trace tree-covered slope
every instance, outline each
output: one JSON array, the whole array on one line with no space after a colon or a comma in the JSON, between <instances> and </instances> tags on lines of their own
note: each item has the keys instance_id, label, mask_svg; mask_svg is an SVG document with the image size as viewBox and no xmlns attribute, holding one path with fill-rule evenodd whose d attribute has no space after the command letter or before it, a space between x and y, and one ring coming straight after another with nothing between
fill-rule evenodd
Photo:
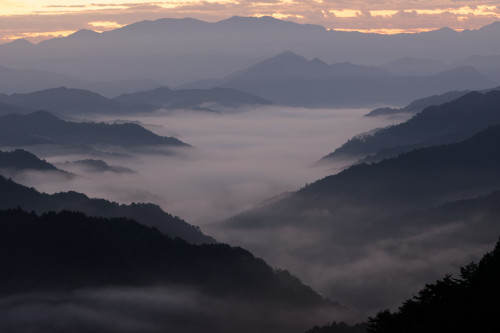
<instances>
[{"instance_id":1,"label":"tree-covered slope","mask_svg":"<svg viewBox=\"0 0 500 333\"><path fill-rule=\"evenodd\" d=\"M137 221L145 225L157 228L163 233L172 237L178 237L195 244L208 243L215 243L214 239L205 235L197 228L187 223L181 219L164 212L158 205L143 203L135 203L128 205L122 205L103 199L90 198L83 194L75 192L62 192L51 195L39 192L32 188L25 187L5 178L0 176L0 209L14 208L19 207L28 211L34 211L40 213L51 211L60 211L65 210L82 212L90 216L103 217L126 217Z\"/></svg>"},{"instance_id":2,"label":"tree-covered slope","mask_svg":"<svg viewBox=\"0 0 500 333\"><path fill-rule=\"evenodd\" d=\"M369 135L354 137L330 154L323 158L327 160L345 157L362 157L377 153L381 156L377 160L384 158L395 156L400 153L417 148L426 147L446 143L458 142L492 125L500 123L500 91L493 90L485 93L472 92L451 102L429 107L404 123L386 128Z\"/></svg>"},{"instance_id":3,"label":"tree-covered slope","mask_svg":"<svg viewBox=\"0 0 500 333\"><path fill-rule=\"evenodd\" d=\"M369 321L368 332L375 333L408 332L499 332L500 324L498 320L500 289L500 242L498 242L493 251L486 254L477 264L473 263L461 268L460 276L456 278L448 275L434 283L428 284L411 299L405 301L397 311L391 312L387 310L379 313Z\"/></svg>"},{"instance_id":4,"label":"tree-covered slope","mask_svg":"<svg viewBox=\"0 0 500 333\"><path fill-rule=\"evenodd\" d=\"M136 124L131 123L119 124L112 124L85 122L80 123L63 120L48 112L42 111L39 111L25 115L11 114L0 117L0 146L19 146L39 144L82 145L108 145L129 148L145 146L159 146L186 147L188 145L177 139L172 137L162 137Z\"/></svg>"}]
</instances>

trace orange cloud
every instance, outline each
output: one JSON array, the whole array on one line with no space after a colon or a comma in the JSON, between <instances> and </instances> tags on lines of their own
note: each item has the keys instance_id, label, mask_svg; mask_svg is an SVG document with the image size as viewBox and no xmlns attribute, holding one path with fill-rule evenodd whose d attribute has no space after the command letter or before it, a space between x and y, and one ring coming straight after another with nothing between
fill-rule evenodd
<instances>
[{"instance_id":1,"label":"orange cloud","mask_svg":"<svg viewBox=\"0 0 500 333\"><path fill-rule=\"evenodd\" d=\"M109 30L138 21L147 19L152 20L164 17L191 17L208 21L218 21L234 15L245 16L261 16L266 15L297 22L319 24L329 29L383 33L418 32L436 29L446 26L459 30L478 28L500 19L500 12L498 0L478 0L472 6L470 1L452 0L421 0L417 1L401 0L381 0L377 1L361 0L199 0L147 1L106 0L100 3L95 0L75 0L69 5L59 0L36 0L0 1L2 26L4 30L0 30L0 42L10 40L16 36L24 36L32 41L39 40L46 36L52 36L55 32L73 31L83 28L89 28L99 31Z\"/></svg>"}]
</instances>

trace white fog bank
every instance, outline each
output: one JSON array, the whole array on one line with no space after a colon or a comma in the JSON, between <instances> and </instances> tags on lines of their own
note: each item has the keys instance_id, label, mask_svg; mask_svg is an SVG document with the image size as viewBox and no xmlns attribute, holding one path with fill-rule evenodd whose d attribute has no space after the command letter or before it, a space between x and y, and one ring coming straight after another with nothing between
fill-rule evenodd
<instances>
[{"instance_id":1,"label":"white fog bank","mask_svg":"<svg viewBox=\"0 0 500 333\"><path fill-rule=\"evenodd\" d=\"M254 206L264 200L287 191L294 191L313 181L337 171L333 166L311 167L314 163L356 134L395 123L399 120L373 117L361 117L370 110L309 109L297 108L267 107L234 114L210 114L199 112L181 112L174 114L157 114L145 116L120 117L121 120L139 121L152 131L160 135L174 136L195 147L194 149L184 149L180 156L141 154L128 158L103 157L108 164L129 168L138 172L125 174L101 173L90 173L71 181L55 182L27 177L18 181L49 193L66 190L81 191L93 197L101 197L124 203L150 201L160 204L165 210L193 224L202 225L222 220ZM85 156L44 156L47 160L64 169L64 161L86 158ZM102 119L108 121L113 118Z\"/></svg>"}]
</instances>

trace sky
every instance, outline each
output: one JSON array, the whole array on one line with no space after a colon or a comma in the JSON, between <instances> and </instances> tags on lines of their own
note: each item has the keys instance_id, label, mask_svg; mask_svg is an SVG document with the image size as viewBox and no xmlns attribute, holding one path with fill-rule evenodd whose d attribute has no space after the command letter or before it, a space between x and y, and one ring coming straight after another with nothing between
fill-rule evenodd
<instances>
[{"instance_id":1,"label":"sky","mask_svg":"<svg viewBox=\"0 0 500 333\"><path fill-rule=\"evenodd\" d=\"M23 37L33 42L60 36L65 36L83 28L101 32L113 29L142 20L152 20L167 17L190 17L213 22L233 16L271 16L300 23L309 23L322 25L329 29L384 33L419 32L448 27L458 30L479 28L500 19L500 0L477 0L473 1L451 0L288 0L177 0L173 1L109 0L37 0L0 0L0 44Z\"/></svg>"}]
</instances>

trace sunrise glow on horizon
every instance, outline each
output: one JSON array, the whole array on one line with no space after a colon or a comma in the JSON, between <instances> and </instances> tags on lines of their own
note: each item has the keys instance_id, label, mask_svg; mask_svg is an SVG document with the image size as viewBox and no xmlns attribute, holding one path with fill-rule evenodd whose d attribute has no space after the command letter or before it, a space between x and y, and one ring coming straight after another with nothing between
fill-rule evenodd
<instances>
[{"instance_id":1,"label":"sunrise glow on horizon","mask_svg":"<svg viewBox=\"0 0 500 333\"><path fill-rule=\"evenodd\" d=\"M50 38L68 35L80 29L89 29L99 32L115 29L142 20L153 20L166 17L178 18L189 17L211 22L222 20L235 15L256 17L268 16L300 23L318 24L328 29L388 34L421 32L447 27L457 30L477 29L500 19L500 6L497 1L457 1L451 0L425 1L381 1L374 3L364 0L350 1L304 0L255 1L245 0L236 1L224 0L214 0L143 1L109 0L101 3L91 0L79 0L68 2L57 0L9 0L0 2L2 25L0 29L0 43L22 38L35 42Z\"/></svg>"}]
</instances>

